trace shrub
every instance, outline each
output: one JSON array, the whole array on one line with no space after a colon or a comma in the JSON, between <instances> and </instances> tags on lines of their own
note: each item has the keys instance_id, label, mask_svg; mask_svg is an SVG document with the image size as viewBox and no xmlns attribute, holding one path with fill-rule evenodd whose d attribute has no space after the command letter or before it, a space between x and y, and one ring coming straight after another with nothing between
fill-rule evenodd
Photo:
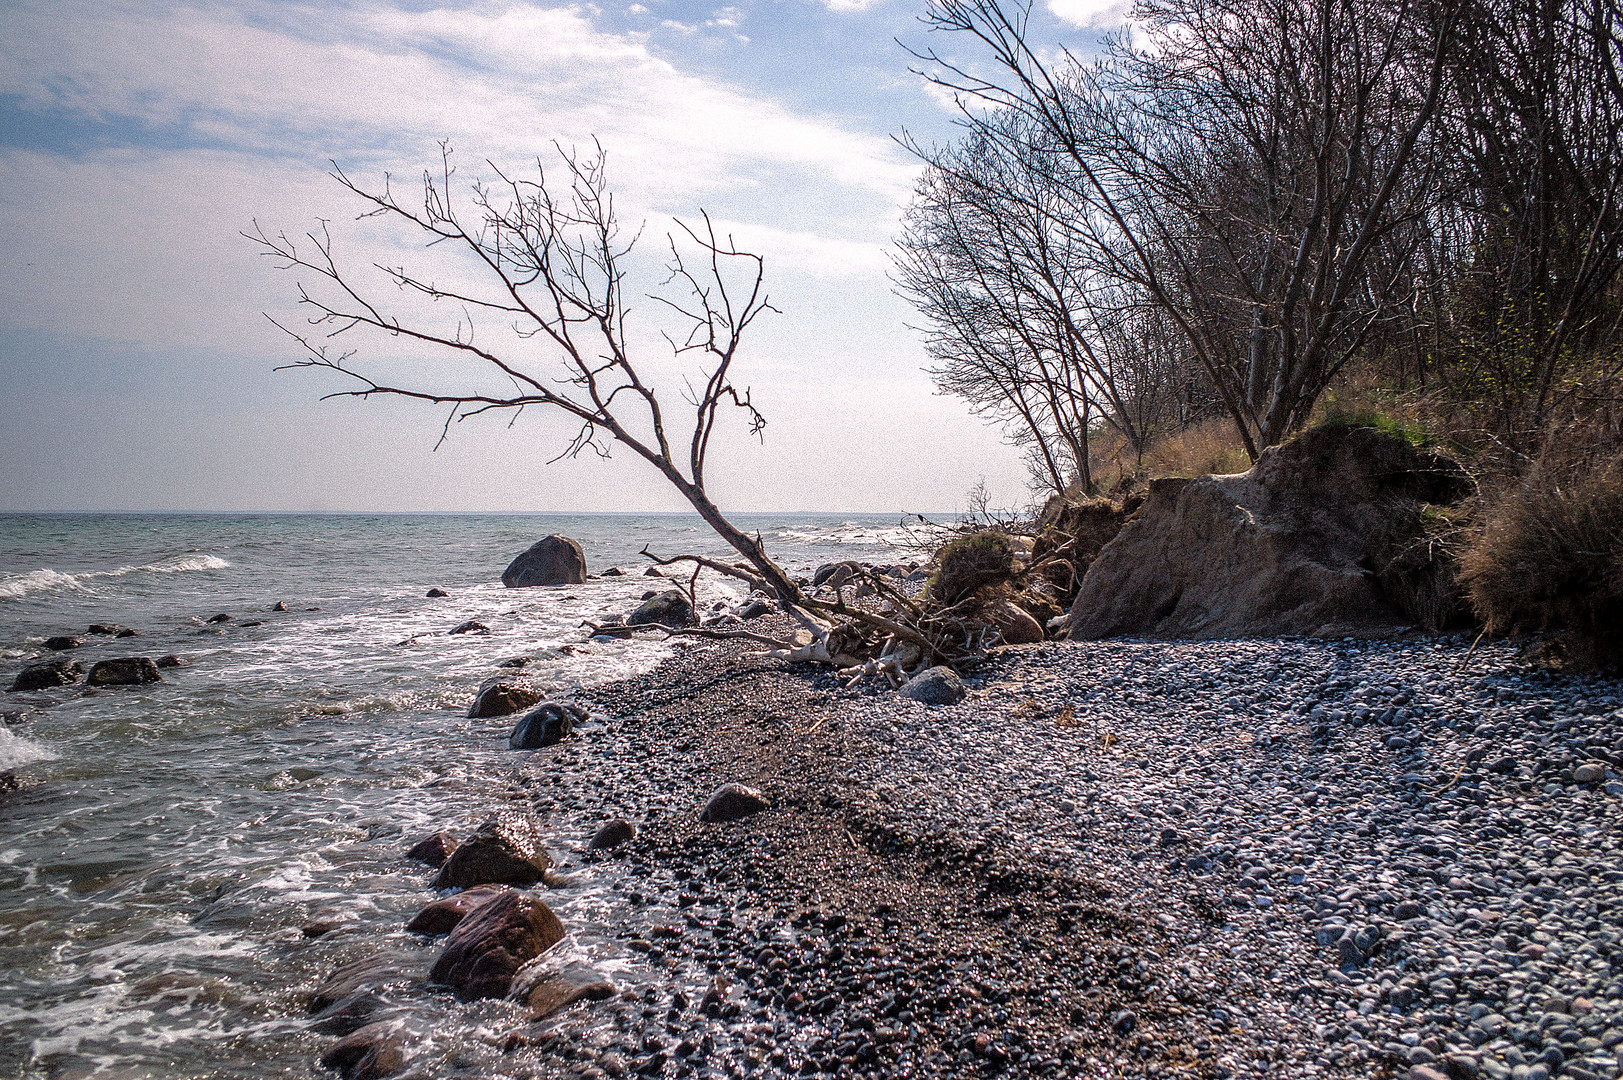
<instances>
[{"instance_id":1,"label":"shrub","mask_svg":"<svg viewBox=\"0 0 1623 1080\"><path fill-rule=\"evenodd\" d=\"M1553 631L1545 658L1570 667L1591 668L1623 662L1623 457L1615 456L1591 466L1572 469L1538 467L1487 511L1483 527L1465 551L1461 574L1470 602L1490 632Z\"/></svg>"},{"instance_id":2,"label":"shrub","mask_svg":"<svg viewBox=\"0 0 1623 1080\"><path fill-rule=\"evenodd\" d=\"M999 531L983 530L961 535L941 548L936 557L938 568L927 584L928 598L938 604L948 606L959 602L984 585L1005 581L1016 575L1015 562L1018 552L1010 536Z\"/></svg>"}]
</instances>

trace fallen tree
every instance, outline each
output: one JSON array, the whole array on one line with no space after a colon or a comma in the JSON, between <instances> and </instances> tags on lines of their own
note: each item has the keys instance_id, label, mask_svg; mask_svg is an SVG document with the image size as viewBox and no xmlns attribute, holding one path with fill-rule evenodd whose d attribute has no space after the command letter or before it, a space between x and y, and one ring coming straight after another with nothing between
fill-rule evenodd
<instances>
[{"instance_id":1,"label":"fallen tree","mask_svg":"<svg viewBox=\"0 0 1623 1080\"><path fill-rule=\"evenodd\" d=\"M646 297L669 318L660 333L674 360L684 366L685 424L665 405L651 375L654 365L631 331L628 277L640 230L627 236L617 218L601 146L588 157L557 147L562 173L551 177L539 162L533 177L512 176L494 166L496 184L471 184L464 199L456 198L451 150L444 146L439 170L423 172L420 198L402 202L387 174L380 189L367 189L335 166L332 177L362 203L360 217L378 219L420 240L443 278L398 265L353 266L340 260L326 224L296 239L255 226L246 236L282 270L298 273L298 303L307 316L305 329L267 316L303 349L291 367L334 373L351 384L326 397L398 398L446 408L441 442L455 423L492 413L510 413L510 424L528 407L569 417L580 426L555 461L590 450L604 458L624 447L661 474L743 561L731 563L690 554L651 558L660 565L685 563L739 580L774 596L800 627L791 639L732 633L764 642L788 661L815 661L896 681L926 667L963 660L986 645L986 634L957 620L951 608L933 610L877 574L859 574L878 602L861 606L837 588L831 598L809 595L768 555L761 541L730 522L707 492L705 466L722 414L737 411L752 435L761 436L767 420L732 376L744 338L762 315L776 311L766 295L763 257L740 248L702 213L697 226L678 221L668 235L667 279ZM408 360L359 362L357 350L335 351L336 344L366 334L402 340L467 365L450 379L414 371Z\"/></svg>"}]
</instances>

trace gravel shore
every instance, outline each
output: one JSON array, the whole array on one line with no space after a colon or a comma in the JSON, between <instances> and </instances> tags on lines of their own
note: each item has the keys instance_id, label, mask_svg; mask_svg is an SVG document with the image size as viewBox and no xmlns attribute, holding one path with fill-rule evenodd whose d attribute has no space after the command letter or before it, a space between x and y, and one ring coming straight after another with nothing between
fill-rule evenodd
<instances>
[{"instance_id":1,"label":"gravel shore","mask_svg":"<svg viewBox=\"0 0 1623 1080\"><path fill-rule=\"evenodd\" d=\"M620 937L593 951L619 957L626 994L525 1028L509 1067L538 1075L811 1076L1295 1076L1616 1077L1623 1034L1623 863L1617 855L1623 745L1623 686L1526 670L1507 649L1435 642L1276 641L1055 643L1002 650L967 675L972 692L962 704L932 707L727 645L696 645L650 674L588 693L605 725L526 757L511 791L564 839L561 889L594 896ZM713 788L735 780L759 787L773 808L731 824L701 824L697 812ZM637 823L637 839L613 851L587 851L585 837L614 816Z\"/></svg>"}]
</instances>

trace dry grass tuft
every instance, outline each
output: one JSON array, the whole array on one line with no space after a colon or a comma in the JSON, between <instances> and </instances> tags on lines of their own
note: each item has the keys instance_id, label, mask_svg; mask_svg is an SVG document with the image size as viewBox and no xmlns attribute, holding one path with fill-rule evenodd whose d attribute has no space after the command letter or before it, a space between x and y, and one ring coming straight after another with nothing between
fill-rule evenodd
<instances>
[{"instance_id":1,"label":"dry grass tuft","mask_svg":"<svg viewBox=\"0 0 1623 1080\"><path fill-rule=\"evenodd\" d=\"M1539 466L1487 510L1483 526L1464 553L1461 574L1470 602L1491 633L1553 631L1545 659L1573 668L1593 668L1623 663L1623 456L1613 454L1609 459L1583 466L1563 468Z\"/></svg>"},{"instance_id":2,"label":"dry grass tuft","mask_svg":"<svg viewBox=\"0 0 1623 1080\"><path fill-rule=\"evenodd\" d=\"M968 597L982 586L1006 582L1015 576L1016 547L1008 535L998 531L984 530L961 535L941 548L936 557L938 568L927 584L927 595L931 601L944 606L953 605Z\"/></svg>"}]
</instances>

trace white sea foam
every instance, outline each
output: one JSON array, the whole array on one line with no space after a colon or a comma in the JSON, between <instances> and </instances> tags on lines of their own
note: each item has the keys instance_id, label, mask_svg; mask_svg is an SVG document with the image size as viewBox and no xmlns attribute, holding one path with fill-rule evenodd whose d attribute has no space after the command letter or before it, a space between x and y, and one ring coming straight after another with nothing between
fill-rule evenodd
<instances>
[{"instance_id":1,"label":"white sea foam","mask_svg":"<svg viewBox=\"0 0 1623 1080\"><path fill-rule=\"evenodd\" d=\"M52 591L84 591L86 581L115 578L142 573L160 574L227 569L232 564L216 556L198 553L189 553L164 559L148 564L123 566L103 571L91 571L75 575L45 568L22 574L0 578L0 599L19 599L30 594Z\"/></svg>"},{"instance_id":2,"label":"white sea foam","mask_svg":"<svg viewBox=\"0 0 1623 1080\"><path fill-rule=\"evenodd\" d=\"M36 762L55 759L57 755L46 747L4 728L0 728L0 772Z\"/></svg>"}]
</instances>

